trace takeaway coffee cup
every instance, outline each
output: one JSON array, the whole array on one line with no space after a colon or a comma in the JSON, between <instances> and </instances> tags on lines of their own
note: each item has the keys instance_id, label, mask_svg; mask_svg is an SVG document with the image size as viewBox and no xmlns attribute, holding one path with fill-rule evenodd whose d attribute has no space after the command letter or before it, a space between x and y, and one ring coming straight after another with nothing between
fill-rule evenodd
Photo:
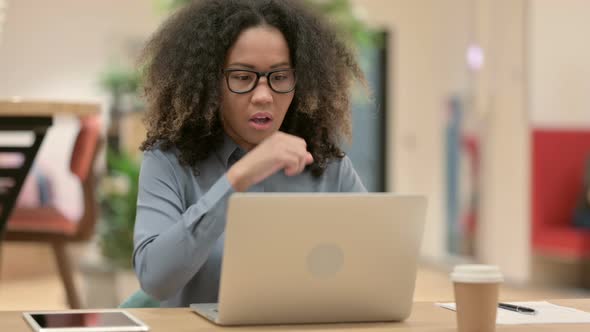
<instances>
[{"instance_id":1,"label":"takeaway coffee cup","mask_svg":"<svg viewBox=\"0 0 590 332\"><path fill-rule=\"evenodd\" d=\"M503 276L498 267L490 265L477 265L459 265L455 267L451 275L451 279L454 285L454 291L456 306L457 325L459 332L494 332L495 328L499 291L499 287L503 280Z\"/></svg>"}]
</instances>

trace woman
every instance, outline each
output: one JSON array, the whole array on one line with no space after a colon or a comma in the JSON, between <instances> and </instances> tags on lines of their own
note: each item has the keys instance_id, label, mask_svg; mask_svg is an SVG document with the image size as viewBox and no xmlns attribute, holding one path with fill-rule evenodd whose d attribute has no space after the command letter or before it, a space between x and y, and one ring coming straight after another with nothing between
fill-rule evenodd
<instances>
[{"instance_id":1,"label":"woman","mask_svg":"<svg viewBox=\"0 0 590 332\"><path fill-rule=\"evenodd\" d=\"M146 47L144 55L146 96L149 104L147 119L148 135L141 148L145 152L141 170L134 240L134 267L144 291L161 301L162 306L187 306L191 303L217 302L227 199L234 192L366 192L349 159L337 145L341 140L350 136L350 111L349 88L353 79L364 79L353 56L330 28L296 1L278 0L203 0L187 5L165 22Z\"/></svg>"}]
</instances>

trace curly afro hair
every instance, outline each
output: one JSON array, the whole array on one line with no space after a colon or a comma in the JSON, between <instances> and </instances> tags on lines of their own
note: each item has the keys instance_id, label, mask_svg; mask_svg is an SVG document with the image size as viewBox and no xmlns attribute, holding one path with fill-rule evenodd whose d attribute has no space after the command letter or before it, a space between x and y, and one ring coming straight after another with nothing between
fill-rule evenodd
<instances>
[{"instance_id":1,"label":"curly afro hair","mask_svg":"<svg viewBox=\"0 0 590 332\"><path fill-rule=\"evenodd\" d=\"M148 106L145 122L148 136L141 146L142 152L157 147L164 150L177 149L180 162L195 169L199 161L204 160L223 143L223 130L220 113L222 72L227 52L243 30L262 25L275 27L283 34L289 46L291 60L297 74L297 84L294 96L280 130L302 138L307 142L309 152L314 156L314 163L309 166L313 176L321 176L330 160L345 156L338 144L351 138L350 87L355 79L364 82L364 78L354 55L332 27L297 0L195 0L177 11L164 23L147 44L140 59L140 63L144 69L144 91Z\"/></svg>"}]
</instances>

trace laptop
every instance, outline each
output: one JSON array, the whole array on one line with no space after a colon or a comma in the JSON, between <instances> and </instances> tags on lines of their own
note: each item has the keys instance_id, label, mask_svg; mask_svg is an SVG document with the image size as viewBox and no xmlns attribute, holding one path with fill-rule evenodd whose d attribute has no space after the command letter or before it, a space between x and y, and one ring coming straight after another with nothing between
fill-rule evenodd
<instances>
[{"instance_id":1,"label":"laptop","mask_svg":"<svg viewBox=\"0 0 590 332\"><path fill-rule=\"evenodd\" d=\"M417 265L425 219L426 197L380 193L235 193L229 198L218 303L191 304L191 310L219 325L232 325L401 321L407 318L411 312Z\"/></svg>"}]
</instances>

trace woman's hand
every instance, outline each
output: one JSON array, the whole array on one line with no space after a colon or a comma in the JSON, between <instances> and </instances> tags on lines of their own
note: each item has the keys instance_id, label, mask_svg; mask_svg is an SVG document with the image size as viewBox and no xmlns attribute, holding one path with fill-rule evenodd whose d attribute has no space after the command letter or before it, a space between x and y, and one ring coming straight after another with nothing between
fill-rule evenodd
<instances>
[{"instance_id":1,"label":"woman's hand","mask_svg":"<svg viewBox=\"0 0 590 332\"><path fill-rule=\"evenodd\" d=\"M305 167L313 162L313 157L307 150L307 144L302 138L281 132L276 132L253 149L229 169L227 176L230 183L235 190L241 192L262 181L282 169L287 176L292 176L302 173Z\"/></svg>"}]
</instances>

